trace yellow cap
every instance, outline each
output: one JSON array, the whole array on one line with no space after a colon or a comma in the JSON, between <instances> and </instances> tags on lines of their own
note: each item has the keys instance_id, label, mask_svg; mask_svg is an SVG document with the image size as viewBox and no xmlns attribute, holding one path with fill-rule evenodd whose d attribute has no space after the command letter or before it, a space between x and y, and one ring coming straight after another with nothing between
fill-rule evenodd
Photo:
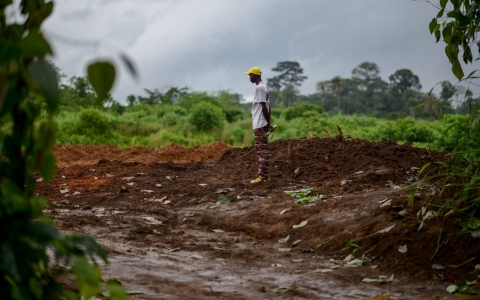
<instances>
[{"instance_id":1,"label":"yellow cap","mask_svg":"<svg viewBox=\"0 0 480 300\"><path fill-rule=\"evenodd\" d=\"M255 66L256 67L252 67L249 71L245 72L246 75L254 74L257 75L261 75L262 73L261 69L260 68Z\"/></svg>"}]
</instances>

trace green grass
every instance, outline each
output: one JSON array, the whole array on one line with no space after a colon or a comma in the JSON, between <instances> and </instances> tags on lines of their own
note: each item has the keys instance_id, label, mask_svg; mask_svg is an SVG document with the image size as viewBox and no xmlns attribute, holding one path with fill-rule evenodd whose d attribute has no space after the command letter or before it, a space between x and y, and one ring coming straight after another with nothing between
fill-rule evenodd
<instances>
[{"instance_id":1,"label":"green grass","mask_svg":"<svg viewBox=\"0 0 480 300\"><path fill-rule=\"evenodd\" d=\"M465 116L445 116L438 132L436 143L443 145L444 149L451 150L444 161L426 165L420 170L421 180L411 186L410 204L415 203L415 194L420 193L424 196L420 203L424 206L434 207L437 216L445 216L453 213L456 217L455 221L460 225L463 233L471 233L480 229L480 127L476 115L471 117Z\"/></svg>"},{"instance_id":2,"label":"green grass","mask_svg":"<svg viewBox=\"0 0 480 300\"><path fill-rule=\"evenodd\" d=\"M57 115L58 126L57 139L57 144L112 144L122 148L131 147L137 145L158 149L174 142L189 147L208 144L218 140L232 146L238 147L251 146L255 143L249 112L239 114L229 122L222 114L219 118L222 122L211 122L215 114L206 115L204 119L208 126L203 126L184 108L179 105L136 105L129 108L121 115L106 111L99 111L91 108L80 111L63 111ZM337 124L346 136L374 141L393 140L398 143L411 142L413 146L429 148L435 150L452 150L457 141L457 136L447 130L454 124L460 123L464 124L467 117L456 115L446 115L440 120L414 120L410 118L405 118L394 121L359 115L340 115L330 116L326 113L308 111L287 121L282 111L276 113L271 122L277 125L277 130L272 140L292 138L298 138L315 135L321 138L328 136L323 129L327 130L334 135L338 135Z\"/></svg>"}]
</instances>

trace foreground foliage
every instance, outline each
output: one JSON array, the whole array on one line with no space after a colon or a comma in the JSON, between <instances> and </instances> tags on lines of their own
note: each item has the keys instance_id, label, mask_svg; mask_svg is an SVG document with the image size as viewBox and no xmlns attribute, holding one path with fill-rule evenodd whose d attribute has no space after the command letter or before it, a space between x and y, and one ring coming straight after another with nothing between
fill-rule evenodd
<instances>
[{"instance_id":1,"label":"foreground foliage","mask_svg":"<svg viewBox=\"0 0 480 300\"><path fill-rule=\"evenodd\" d=\"M414 201L416 193L423 190L426 198L421 201L424 203L431 203L430 199L438 194L441 200L439 204L436 201L437 209L436 215L442 216L453 213L459 217L458 222L464 233L473 233L480 229L480 195L479 191L480 181L480 114L468 119L451 121L445 136L447 143L453 147L453 151L447 157L445 161L432 164L426 164L419 173L425 177L414 185L415 188L411 195L411 201Z\"/></svg>"},{"instance_id":2,"label":"foreground foliage","mask_svg":"<svg viewBox=\"0 0 480 300\"><path fill-rule=\"evenodd\" d=\"M55 175L55 157L51 148L55 142L56 123L53 118L58 106L60 96L55 71L44 57L52 53L49 43L43 35L40 28L43 22L53 11L53 3L42 0L24 1L2 1L0 5L0 100L0 156L0 233L0 299L88 299L106 290L113 298L120 299L125 298L126 294L119 286L112 282L102 285L99 261L107 262L106 252L91 237L78 235L62 235L54 226L51 220L44 216L43 211L47 206L47 200L34 195L36 181L34 175L38 174L43 183L48 183ZM94 77L103 79L92 80L93 85L100 95L110 88L112 67L107 63L95 63L88 68ZM59 275L75 282L78 291L65 291L57 281ZM103 81L105 70L109 73L108 82ZM13 18L11 12L19 12ZM50 256L47 249L53 250Z\"/></svg>"},{"instance_id":3,"label":"foreground foliage","mask_svg":"<svg viewBox=\"0 0 480 300\"><path fill-rule=\"evenodd\" d=\"M422 203L431 204L434 196L439 198L437 202L433 202L437 207L436 215L443 216L454 213L458 217L456 221L465 233L471 233L473 237L478 237L480 226L480 130L480 110L470 108L471 114L469 118L455 119L451 118L447 119L447 125L440 138L442 143L452 152L445 161L425 165L422 170L424 178L415 184L410 199L413 203L418 192L423 190L426 199L421 199ZM434 34L437 42L442 38L446 46L444 51L452 66L452 73L463 83L469 83L473 80L478 78L475 71L465 77L459 60L460 50L463 50L462 57L465 64L473 62L472 46L476 43L480 50L480 45L477 41L477 34L480 21L480 5L479 1L461 0L440 0L439 11L437 16L433 18L429 25L430 32Z\"/></svg>"},{"instance_id":4,"label":"foreground foliage","mask_svg":"<svg viewBox=\"0 0 480 300\"><path fill-rule=\"evenodd\" d=\"M429 25L430 32L434 34L437 42L442 38L445 44L445 52L452 66L452 73L460 80L465 76L460 63L459 55L462 55L462 60L466 63L472 63L473 56L471 47L476 43L478 28L480 20L480 4L478 1L464 0L440 0L439 12L435 18L433 18ZM461 49L464 53L459 53ZM467 77L470 78L472 74Z\"/></svg>"}]
</instances>

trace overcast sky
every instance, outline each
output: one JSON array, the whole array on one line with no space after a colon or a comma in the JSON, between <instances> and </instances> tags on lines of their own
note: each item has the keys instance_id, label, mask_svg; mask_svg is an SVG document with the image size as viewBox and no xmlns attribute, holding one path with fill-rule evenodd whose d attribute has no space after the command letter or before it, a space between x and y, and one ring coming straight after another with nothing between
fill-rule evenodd
<instances>
[{"instance_id":1,"label":"overcast sky","mask_svg":"<svg viewBox=\"0 0 480 300\"><path fill-rule=\"evenodd\" d=\"M313 94L317 81L328 80L336 76L350 78L352 70L361 63L367 61L376 63L379 67L381 77L385 80L398 69L407 68L419 77L425 93L441 80L450 80L455 83L448 60L445 55L443 41L436 44L434 38L428 31L428 24L438 11L431 4L409 0L176 0L57 0L53 14L46 23L44 28L54 47L55 55L54 61L68 77L85 75L86 62L100 58L110 58L116 63L118 76L113 92L114 98L124 104L128 94L145 95L143 89L166 91L170 86L182 87L187 86L196 91L214 92L224 90L243 95L247 99L252 97L254 87L243 73L253 66L259 66L263 71L263 81L277 74L270 70L280 61L298 61L308 78L299 89L304 94ZM142 78L138 81L134 81L119 60L119 53L126 53L134 62ZM477 66L471 65L464 70L466 74Z\"/></svg>"}]
</instances>

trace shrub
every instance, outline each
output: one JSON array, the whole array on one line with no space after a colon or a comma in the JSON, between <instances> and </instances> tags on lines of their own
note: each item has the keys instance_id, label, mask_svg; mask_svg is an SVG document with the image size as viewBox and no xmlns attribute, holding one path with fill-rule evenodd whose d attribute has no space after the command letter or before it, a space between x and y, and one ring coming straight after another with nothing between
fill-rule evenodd
<instances>
[{"instance_id":1,"label":"shrub","mask_svg":"<svg viewBox=\"0 0 480 300\"><path fill-rule=\"evenodd\" d=\"M245 117L245 115L244 111L240 108L236 106L236 103L235 106L231 106L223 107L222 108L225 114L227 122L232 123L241 120Z\"/></svg>"},{"instance_id":2,"label":"shrub","mask_svg":"<svg viewBox=\"0 0 480 300\"><path fill-rule=\"evenodd\" d=\"M302 116L298 118L293 119L290 123L291 127L295 129L295 136L297 137L308 136L313 134L318 135L322 132L322 129L328 124L327 119L320 116L317 112L313 111L307 111L303 112Z\"/></svg>"},{"instance_id":3,"label":"shrub","mask_svg":"<svg viewBox=\"0 0 480 300\"><path fill-rule=\"evenodd\" d=\"M188 139L178 134L168 130L164 129L162 130L161 130L155 134L150 136L149 140L151 145L154 149L159 149L168 145L172 143L177 143L185 146L188 145Z\"/></svg>"},{"instance_id":4,"label":"shrub","mask_svg":"<svg viewBox=\"0 0 480 300\"><path fill-rule=\"evenodd\" d=\"M247 130L241 126L237 125L230 125L230 124L224 128L221 139L222 141L231 146L242 147L242 146L246 146L248 145L244 145L245 137L246 133L253 130Z\"/></svg>"},{"instance_id":5,"label":"shrub","mask_svg":"<svg viewBox=\"0 0 480 300\"><path fill-rule=\"evenodd\" d=\"M468 138L468 135L471 119L468 115L464 116L460 115L444 115L442 118L440 127L438 137L435 144L438 148L442 150L451 151L464 140Z\"/></svg>"},{"instance_id":6,"label":"shrub","mask_svg":"<svg viewBox=\"0 0 480 300\"><path fill-rule=\"evenodd\" d=\"M210 103L214 105L218 105L218 103L215 98L215 97L209 95L205 92L192 92L180 98L179 97L178 104L185 109L190 112L191 109L199 103L202 102L206 102Z\"/></svg>"},{"instance_id":7,"label":"shrub","mask_svg":"<svg viewBox=\"0 0 480 300\"><path fill-rule=\"evenodd\" d=\"M225 120L225 114L221 108L211 103L202 101L191 108L190 113L190 117L189 119L190 123L196 127L198 131L209 131L216 127L222 127L223 123Z\"/></svg>"},{"instance_id":8,"label":"shrub","mask_svg":"<svg viewBox=\"0 0 480 300\"><path fill-rule=\"evenodd\" d=\"M434 141L435 135L433 130L429 128L424 124L414 120L410 118L404 118L394 122L388 122L384 125L380 125L379 129L370 136L375 140L384 140L405 141L423 143L429 143Z\"/></svg>"},{"instance_id":9,"label":"shrub","mask_svg":"<svg viewBox=\"0 0 480 300\"><path fill-rule=\"evenodd\" d=\"M94 108L88 108L82 110L79 116L79 120L76 127L76 132L81 135L84 135L93 139L97 137L102 137L107 138L111 136L113 132L113 128L115 125L114 119L112 116L102 112Z\"/></svg>"},{"instance_id":10,"label":"shrub","mask_svg":"<svg viewBox=\"0 0 480 300\"><path fill-rule=\"evenodd\" d=\"M320 114L324 112L324 108L320 106L314 104L310 104L298 102L295 102L295 103L284 111L284 116L287 121L292 120L292 119L302 117L303 114L308 112L309 113Z\"/></svg>"}]
</instances>

